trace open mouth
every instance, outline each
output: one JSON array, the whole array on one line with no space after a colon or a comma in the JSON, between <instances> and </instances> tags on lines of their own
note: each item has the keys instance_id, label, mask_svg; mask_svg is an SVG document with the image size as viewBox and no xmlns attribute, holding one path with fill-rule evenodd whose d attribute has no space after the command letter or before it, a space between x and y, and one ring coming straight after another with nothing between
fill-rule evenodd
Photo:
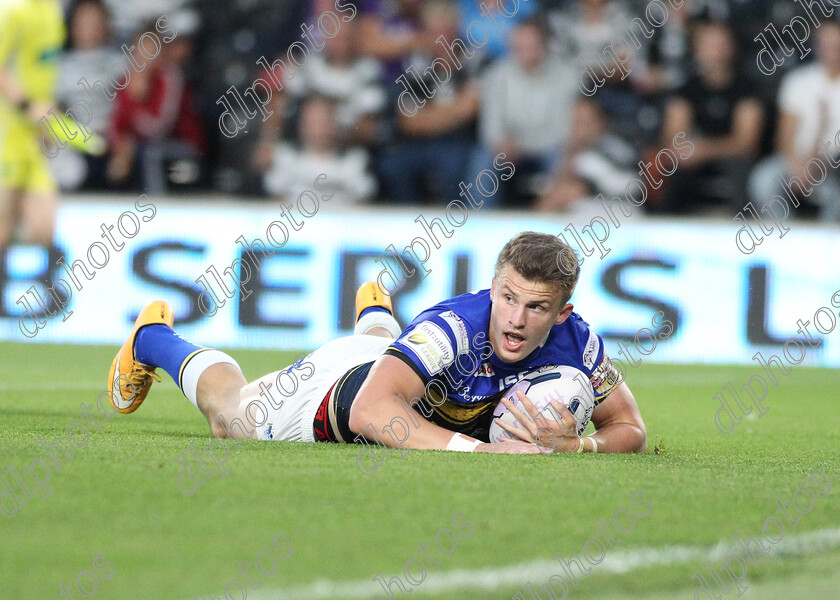
<instances>
[{"instance_id":1,"label":"open mouth","mask_svg":"<svg viewBox=\"0 0 840 600\"><path fill-rule=\"evenodd\" d=\"M505 349L510 352L518 352L524 343L525 338L518 334L513 332L504 332Z\"/></svg>"}]
</instances>

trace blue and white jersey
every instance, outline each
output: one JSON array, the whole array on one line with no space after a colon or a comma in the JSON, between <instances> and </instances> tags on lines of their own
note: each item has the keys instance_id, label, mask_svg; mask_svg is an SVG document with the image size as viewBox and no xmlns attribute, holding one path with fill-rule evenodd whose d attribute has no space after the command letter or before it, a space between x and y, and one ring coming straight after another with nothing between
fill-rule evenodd
<instances>
[{"instance_id":1,"label":"blue and white jersey","mask_svg":"<svg viewBox=\"0 0 840 600\"><path fill-rule=\"evenodd\" d=\"M416 408L430 421L456 431L480 434L489 425L493 409L505 390L530 373L544 366L563 365L574 367L587 375L593 388L596 406L622 382L622 377L605 353L602 340L579 315L573 312L562 324L553 326L544 342L525 358L515 363L503 363L495 354L488 338L491 303L489 289L458 296L440 303L418 315L385 352L407 363L426 384L426 393Z\"/></svg>"}]
</instances>

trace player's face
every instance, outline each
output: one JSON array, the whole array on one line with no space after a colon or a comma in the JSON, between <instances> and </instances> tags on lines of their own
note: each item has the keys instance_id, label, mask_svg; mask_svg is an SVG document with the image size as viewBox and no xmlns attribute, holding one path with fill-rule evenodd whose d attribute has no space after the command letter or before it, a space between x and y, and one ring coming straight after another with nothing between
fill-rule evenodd
<instances>
[{"instance_id":1,"label":"player's face","mask_svg":"<svg viewBox=\"0 0 840 600\"><path fill-rule=\"evenodd\" d=\"M527 280L508 265L501 269L498 277L494 278L491 293L492 303L489 330L489 337L497 357L505 362L512 363L525 358L539 346L547 336L552 326L562 323L569 315L574 307L570 304L563 304L556 290L547 284Z\"/></svg>"}]
</instances>

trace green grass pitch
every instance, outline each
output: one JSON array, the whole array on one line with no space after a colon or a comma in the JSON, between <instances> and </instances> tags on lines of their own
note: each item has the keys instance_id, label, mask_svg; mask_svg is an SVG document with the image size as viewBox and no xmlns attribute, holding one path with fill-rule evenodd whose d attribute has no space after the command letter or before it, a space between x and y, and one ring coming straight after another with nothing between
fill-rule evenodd
<instances>
[{"instance_id":1,"label":"green grass pitch","mask_svg":"<svg viewBox=\"0 0 840 600\"><path fill-rule=\"evenodd\" d=\"M528 566L550 561L554 553L579 554L586 540L597 535L597 519L608 521L640 489L653 510L607 556L632 556L643 548L667 554L675 545L700 550L728 542L734 532L760 535L764 519L777 514L776 499L790 499L795 489L807 485L810 472L821 468L833 486L769 554L748 569L746 598L836 598L840 592L840 546L834 543L796 553L796 536L840 527L840 371L796 368L769 392L765 416L745 420L728 436L714 428L715 393L729 380L738 388L757 368L643 364L627 377L648 427L649 451L644 455L496 456L417 451L402 459L392 456L368 477L355 467L360 446L248 442L231 454L227 479L210 476L191 498L180 493L175 480L182 467L174 461L189 444L201 448L210 442L207 424L165 374L137 413L113 417L51 475L45 501L37 492L10 518L0 517L0 599L57 599L62 580L81 599L72 583L83 569L93 572L93 558L102 552L116 571L108 580L99 579L96 599L224 599L226 583L239 576L239 561L250 562L282 531L295 551L255 588L245 585L248 599L302 597L371 598L377 591L363 586L379 573L401 576L408 559L418 558L418 541L429 542L460 510L473 529L441 563L410 595L417 598L510 599L531 579L538 590L548 575L531 573ZM80 415L79 403L92 403L103 388L115 348L0 343L0 471L13 466L20 472L44 452L35 439L59 437ZM702 557L669 564L636 564L623 574L596 566L569 591L568 598L690 599L696 586L689 578L707 559ZM435 585L434 576L522 565L521 580L506 580L494 589ZM287 365L296 353L233 351L249 380ZM321 579L324 592L309 586ZM652 451L663 440L664 452Z\"/></svg>"}]
</instances>

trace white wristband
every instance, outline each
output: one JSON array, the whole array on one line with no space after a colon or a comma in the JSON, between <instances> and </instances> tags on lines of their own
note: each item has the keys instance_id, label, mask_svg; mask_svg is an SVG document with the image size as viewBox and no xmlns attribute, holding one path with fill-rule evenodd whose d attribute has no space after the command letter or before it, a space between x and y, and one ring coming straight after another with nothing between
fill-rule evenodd
<instances>
[{"instance_id":1,"label":"white wristband","mask_svg":"<svg viewBox=\"0 0 840 600\"><path fill-rule=\"evenodd\" d=\"M594 438L590 436L588 439L590 439L592 443L592 453L597 453L598 451L598 446L597 442Z\"/></svg>"},{"instance_id":2,"label":"white wristband","mask_svg":"<svg viewBox=\"0 0 840 600\"><path fill-rule=\"evenodd\" d=\"M473 452L478 445L482 444L482 442L478 440L470 441L462 437L460 433L455 433L450 440L446 448L447 451L469 452Z\"/></svg>"}]
</instances>

